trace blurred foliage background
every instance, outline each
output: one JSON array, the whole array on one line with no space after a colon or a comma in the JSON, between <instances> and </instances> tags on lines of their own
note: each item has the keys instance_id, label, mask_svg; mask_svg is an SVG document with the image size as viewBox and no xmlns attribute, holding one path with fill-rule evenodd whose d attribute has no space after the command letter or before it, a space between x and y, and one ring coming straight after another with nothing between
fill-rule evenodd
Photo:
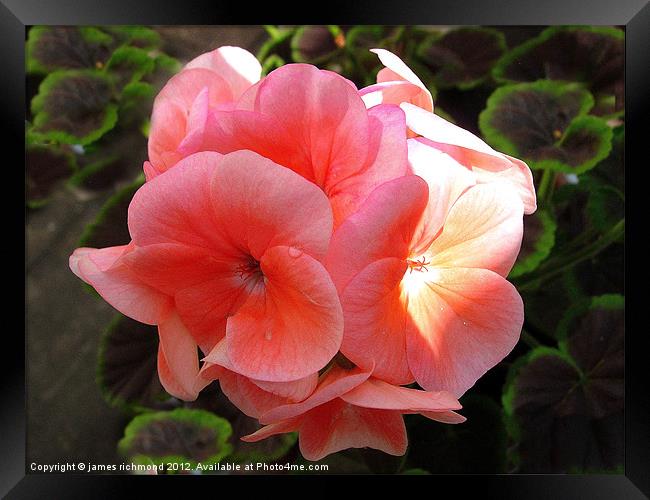
<instances>
[{"instance_id":1,"label":"blurred foliage background","mask_svg":"<svg viewBox=\"0 0 650 500\"><path fill-rule=\"evenodd\" d=\"M66 259L76 246L102 247L128 243L126 212L132 196L144 180L141 171L153 98L172 74L197 55L222 45L239 45L258 55L265 74L286 63L305 62L338 72L360 87L372 84L381 65L369 48L384 48L397 53L433 93L436 113L476 134L498 150L525 160L534 172L539 211L525 218L523 248L510 277L524 298L526 318L520 343L504 361L491 370L461 400L468 423L450 427L414 415L406 416L410 444L407 456L397 458L370 450L347 450L324 459L334 473L621 473L623 469L623 335L624 139L624 31L616 27L294 26L236 27L72 27L34 26L27 31L26 204L27 208L28 460L44 463L81 460L107 464L127 459L141 464L174 461L197 463L237 462L302 463L294 435L280 436L252 445L237 439L257 425L230 404L214 382L194 403L182 403L164 394L156 374L157 331L116 313L69 272Z\"/></svg>"}]
</instances>

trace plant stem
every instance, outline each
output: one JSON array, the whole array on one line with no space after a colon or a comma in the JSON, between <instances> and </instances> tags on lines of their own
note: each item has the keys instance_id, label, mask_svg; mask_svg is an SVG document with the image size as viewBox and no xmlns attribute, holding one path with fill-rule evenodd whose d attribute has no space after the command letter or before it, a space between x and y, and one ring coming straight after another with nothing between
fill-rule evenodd
<instances>
[{"instance_id":1,"label":"plant stem","mask_svg":"<svg viewBox=\"0 0 650 500\"><path fill-rule=\"evenodd\" d=\"M542 178L540 182L540 185L537 191L537 195L538 199L545 200L546 193L553 177L553 173L550 169L546 169L543 173Z\"/></svg>"},{"instance_id":2,"label":"plant stem","mask_svg":"<svg viewBox=\"0 0 650 500\"><path fill-rule=\"evenodd\" d=\"M534 349L534 348L542 346L542 343L537 340L534 336L527 331L523 329L522 328L521 335L521 340L525 343L530 347Z\"/></svg>"},{"instance_id":3,"label":"plant stem","mask_svg":"<svg viewBox=\"0 0 650 500\"><path fill-rule=\"evenodd\" d=\"M607 232L590 245L576 252L567 258L565 262L555 267L547 273L535 278L530 279L519 286L518 290L526 290L532 287L532 284L541 283L569 269L577 264L586 260L592 258L616 241L624 234L625 219L622 219ZM551 267L550 265L545 267Z\"/></svg>"}]
</instances>

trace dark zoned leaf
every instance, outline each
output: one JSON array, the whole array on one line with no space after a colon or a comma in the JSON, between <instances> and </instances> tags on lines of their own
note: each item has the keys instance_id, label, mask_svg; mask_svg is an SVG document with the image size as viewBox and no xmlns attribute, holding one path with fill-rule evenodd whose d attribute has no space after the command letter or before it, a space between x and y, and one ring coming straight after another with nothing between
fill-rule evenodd
<instances>
[{"instance_id":1,"label":"dark zoned leaf","mask_svg":"<svg viewBox=\"0 0 650 500\"><path fill-rule=\"evenodd\" d=\"M59 182L72 174L76 167L76 161L74 153L65 147L47 146L40 146L32 145L27 148L26 155L26 198L28 206L34 208L45 203L51 191Z\"/></svg>"},{"instance_id":2,"label":"dark zoned leaf","mask_svg":"<svg viewBox=\"0 0 650 500\"><path fill-rule=\"evenodd\" d=\"M205 465L217 463L230 454L232 448L227 442L233 430L228 421L209 412L184 408L179 408L166 412L147 413L136 416L126 427L124 436L118 444L119 453L127 458L147 456L154 464L164 464L168 462L188 462L194 466L200 463Z\"/></svg>"},{"instance_id":3,"label":"dark zoned leaf","mask_svg":"<svg viewBox=\"0 0 650 500\"><path fill-rule=\"evenodd\" d=\"M578 174L591 168L608 155L611 148L612 131L603 119L585 115L593 105L593 98L587 91L574 84L564 84L548 81L510 85L499 88L489 97L486 109L480 114L479 123L481 131L487 141L497 149L526 160L532 168L549 168L559 171Z\"/></svg>"},{"instance_id":4,"label":"dark zoned leaf","mask_svg":"<svg viewBox=\"0 0 650 500\"><path fill-rule=\"evenodd\" d=\"M437 88L447 88L457 86L462 89L470 88L479 84L488 76L493 65L502 55L506 48L505 41L502 33L494 29L466 27L450 31L440 35L435 35L425 40L419 47L417 52L418 56L434 75L433 82Z\"/></svg>"},{"instance_id":5,"label":"dark zoned leaf","mask_svg":"<svg viewBox=\"0 0 650 500\"><path fill-rule=\"evenodd\" d=\"M97 379L105 398L110 405L129 410L154 409L163 409L170 398L160 384L157 371L158 333L156 326L142 324L122 315L117 315L104 333L101 342L98 358Z\"/></svg>"},{"instance_id":6,"label":"dark zoned leaf","mask_svg":"<svg viewBox=\"0 0 650 500\"><path fill-rule=\"evenodd\" d=\"M345 38L340 28L333 26L311 26L301 26L293 35L291 41L292 57L295 62L303 62L317 64L322 62L335 54L345 43Z\"/></svg>"},{"instance_id":7,"label":"dark zoned leaf","mask_svg":"<svg viewBox=\"0 0 650 500\"><path fill-rule=\"evenodd\" d=\"M27 71L35 73L46 74L56 70L67 69L101 68L109 58L111 52L110 47L113 40L111 36L95 28L89 27L47 26L35 26L29 31L27 43Z\"/></svg>"},{"instance_id":8,"label":"dark zoned leaf","mask_svg":"<svg viewBox=\"0 0 650 500\"><path fill-rule=\"evenodd\" d=\"M34 115L33 128L27 132L32 142L54 141L71 144L88 144L96 140L113 127L117 121L117 106L110 101L113 96L113 88L108 77L99 71L89 70L70 70L54 72L47 76L40 85L38 94L32 101L32 111Z\"/></svg>"},{"instance_id":9,"label":"dark zoned leaf","mask_svg":"<svg viewBox=\"0 0 650 500\"><path fill-rule=\"evenodd\" d=\"M520 82L544 79L572 81L584 83L596 95L612 96L614 101L607 106L599 106L598 114L605 114L622 110L624 106L624 34L620 29L605 27L550 27L535 38L526 42L505 55L494 68L494 75L497 80L509 82Z\"/></svg>"},{"instance_id":10,"label":"dark zoned leaf","mask_svg":"<svg viewBox=\"0 0 650 500\"><path fill-rule=\"evenodd\" d=\"M587 310L580 315L570 310L570 318L565 324L558 350L541 346L517 361L510 370L503 398L510 434L515 443L512 459L519 473L563 473L592 470L616 470L623 462L623 398L624 394L623 373L624 369L623 348L623 299L619 296L595 297L589 304Z\"/></svg>"}]
</instances>

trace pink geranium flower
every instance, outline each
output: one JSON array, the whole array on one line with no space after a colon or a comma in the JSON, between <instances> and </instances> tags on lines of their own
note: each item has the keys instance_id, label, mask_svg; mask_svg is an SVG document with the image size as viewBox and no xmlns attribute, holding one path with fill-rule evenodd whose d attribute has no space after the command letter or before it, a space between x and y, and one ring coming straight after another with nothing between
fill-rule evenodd
<instances>
[{"instance_id":1,"label":"pink geranium flower","mask_svg":"<svg viewBox=\"0 0 650 500\"><path fill-rule=\"evenodd\" d=\"M225 46L199 56L188 63L181 72L170 79L155 99L151 121L148 146L149 162L144 163L147 180L170 168L187 155L193 144L200 140L204 132L209 109L221 109L231 107L249 87L260 80L262 67L256 58L246 50L238 47Z\"/></svg>"},{"instance_id":2,"label":"pink geranium flower","mask_svg":"<svg viewBox=\"0 0 650 500\"><path fill-rule=\"evenodd\" d=\"M341 352L354 363L365 368L374 366L373 376L401 386L416 381L426 390L446 390L459 397L484 373L507 355L517 342L523 321L523 304L515 288L505 279L516 258L521 244L523 207L520 199L509 185L503 183L477 184L469 171L447 154L437 151L437 158L415 171L425 177L408 176L386 183L374 191L360 210L348 218L333 235L326 263L339 292L345 319L345 329ZM427 147L415 142L416 149Z\"/></svg>"},{"instance_id":3,"label":"pink geranium flower","mask_svg":"<svg viewBox=\"0 0 650 500\"><path fill-rule=\"evenodd\" d=\"M102 249L79 248L70 258L70 267L79 277L91 285L112 305L122 313L144 323L158 325L160 337L159 370L161 381L168 392L182 399L194 399L210 379L199 372L197 345L206 354L221 341L232 369L259 381L280 382L298 380L313 374L325 366L338 351L342 334L342 312L334 285L320 261L326 253L332 230L332 214L327 198L320 189L294 172L250 151L239 151L225 156L212 152L199 153L182 160L174 168L146 183L135 195L129 208L128 224L132 240L128 245Z\"/></svg>"},{"instance_id":4,"label":"pink geranium flower","mask_svg":"<svg viewBox=\"0 0 650 500\"><path fill-rule=\"evenodd\" d=\"M380 450L392 455L403 455L407 447L407 436L402 414L419 413L431 419L447 423L460 423L466 419L453 411L461 408L460 403L450 394L443 392L428 392L395 386L370 376L372 369L364 370L360 368L346 369L334 364L319 378L317 387L309 397L296 401L270 393L240 376L234 375L221 376L220 381L223 390L230 399L246 413L267 425L251 435L242 437L244 441L255 442L280 433L298 432L301 453L308 460L319 460L332 453L349 448L359 448L368 447Z\"/></svg>"},{"instance_id":5,"label":"pink geranium flower","mask_svg":"<svg viewBox=\"0 0 650 500\"><path fill-rule=\"evenodd\" d=\"M232 110L217 109L209 113L205 134L185 152L210 150L225 153L245 149L254 151L294 171L320 187L330 200L336 227L348 215L356 210L374 188L386 181L404 175L407 171L407 154L404 112L394 105L383 105L367 110L353 83L334 73L304 64L288 64L274 71L244 93Z\"/></svg>"}]
</instances>

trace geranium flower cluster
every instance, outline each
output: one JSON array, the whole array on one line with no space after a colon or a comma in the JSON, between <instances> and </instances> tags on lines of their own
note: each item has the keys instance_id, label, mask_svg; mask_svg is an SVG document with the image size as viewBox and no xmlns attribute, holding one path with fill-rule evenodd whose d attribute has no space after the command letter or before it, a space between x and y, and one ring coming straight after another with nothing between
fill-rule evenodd
<instances>
[{"instance_id":1,"label":"geranium flower cluster","mask_svg":"<svg viewBox=\"0 0 650 500\"><path fill-rule=\"evenodd\" d=\"M223 392L243 412L264 425L243 440L256 441L278 433L298 432L301 453L311 461L350 447L370 447L395 455L404 454L408 443L402 414L419 413L438 422L461 423L459 397L515 347L523 321L522 298L506 279L521 246L523 214L536 210L532 174L524 162L493 150L479 138L434 114L432 96L414 73L392 52L375 50L384 66L375 85L360 90L341 75L305 64L287 64L262 79L259 61L242 48L223 47L194 59L166 84L154 102L149 141L149 161L143 166L147 182L136 193L128 210L129 245L100 249L78 248L70 258L70 269L124 315L159 328L158 372L163 387L176 398L193 401L208 383L218 379Z\"/></svg>"}]
</instances>

